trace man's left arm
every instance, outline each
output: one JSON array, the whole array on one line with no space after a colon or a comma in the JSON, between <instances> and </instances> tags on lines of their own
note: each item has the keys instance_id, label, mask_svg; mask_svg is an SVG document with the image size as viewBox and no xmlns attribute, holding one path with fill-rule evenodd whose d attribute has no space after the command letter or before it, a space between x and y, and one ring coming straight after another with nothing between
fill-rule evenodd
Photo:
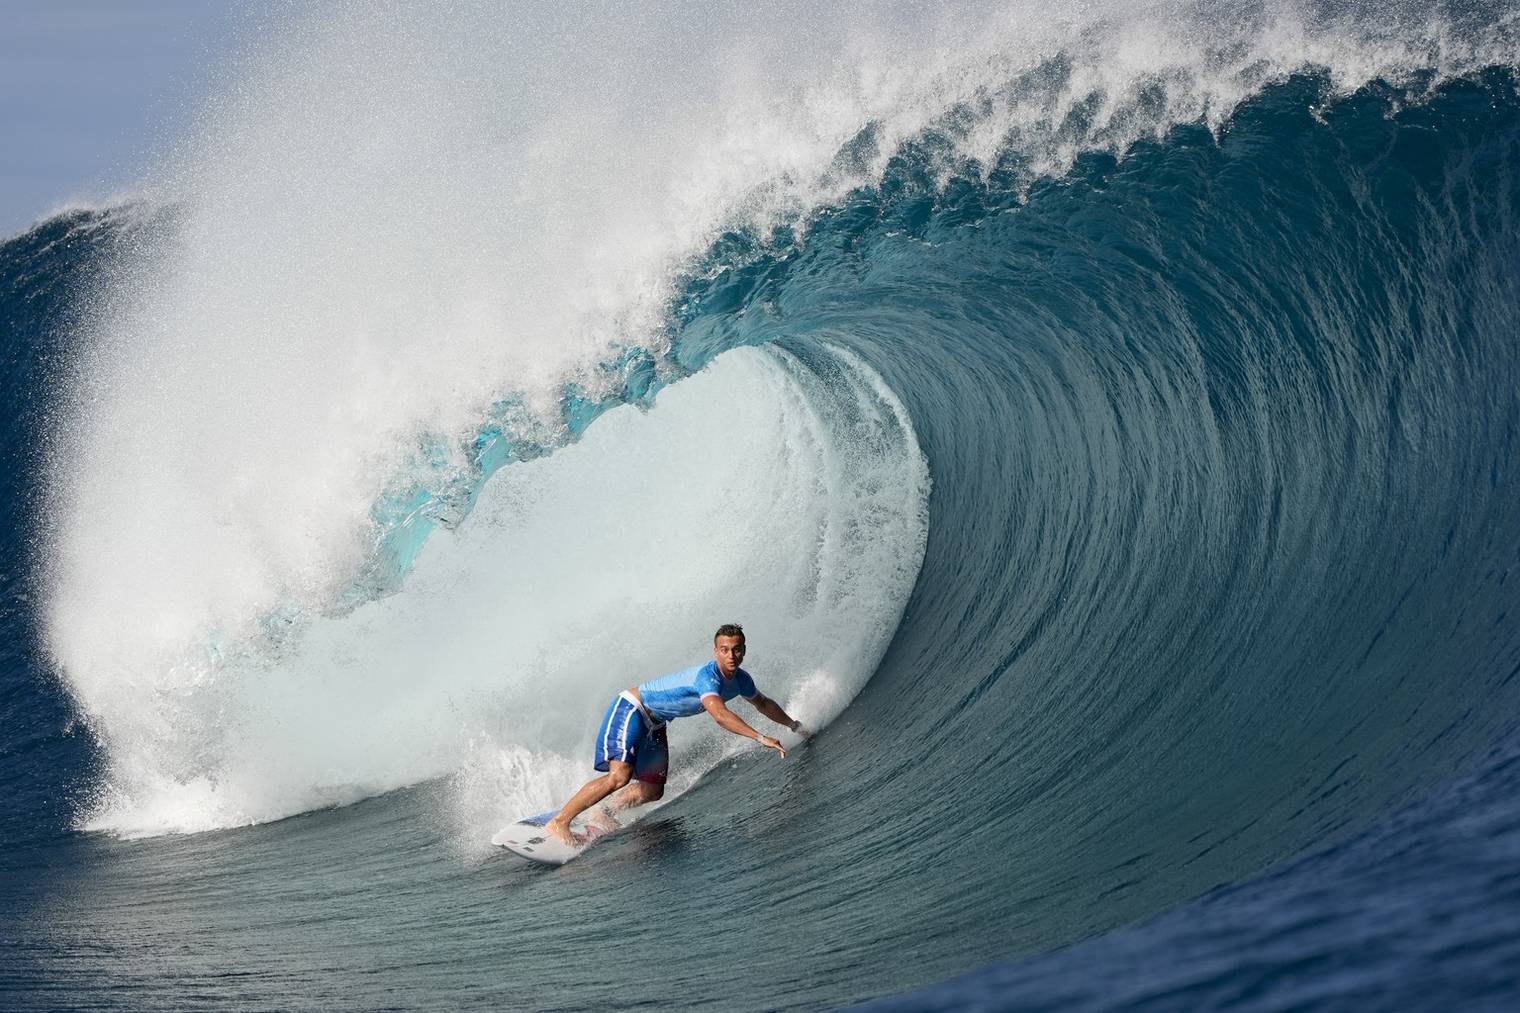
<instances>
[{"instance_id":1,"label":"man's left arm","mask_svg":"<svg viewBox=\"0 0 1520 1013\"><path fill-rule=\"evenodd\" d=\"M772 699L757 691L755 696L747 699L760 713L772 721L783 726L796 733L806 736L808 732L799 722L793 719Z\"/></svg>"}]
</instances>

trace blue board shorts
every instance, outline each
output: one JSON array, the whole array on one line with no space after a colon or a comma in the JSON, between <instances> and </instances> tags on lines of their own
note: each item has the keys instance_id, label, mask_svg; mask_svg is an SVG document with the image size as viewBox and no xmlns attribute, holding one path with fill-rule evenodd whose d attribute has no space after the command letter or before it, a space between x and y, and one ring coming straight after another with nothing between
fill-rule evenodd
<instances>
[{"instance_id":1,"label":"blue board shorts","mask_svg":"<svg viewBox=\"0 0 1520 1013\"><path fill-rule=\"evenodd\" d=\"M665 723L652 720L625 692L614 698L599 727L595 746L594 765L596 770L606 772L611 761L632 763L634 779L651 784L664 785L668 772L668 746Z\"/></svg>"}]
</instances>

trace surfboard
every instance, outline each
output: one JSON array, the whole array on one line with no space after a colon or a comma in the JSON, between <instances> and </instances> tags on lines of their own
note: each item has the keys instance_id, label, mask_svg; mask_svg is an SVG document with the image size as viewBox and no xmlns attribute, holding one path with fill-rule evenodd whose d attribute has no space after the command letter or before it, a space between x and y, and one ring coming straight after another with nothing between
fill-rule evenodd
<instances>
[{"instance_id":1,"label":"surfboard","mask_svg":"<svg viewBox=\"0 0 1520 1013\"><path fill-rule=\"evenodd\" d=\"M503 847L531 861L553 865L561 865L576 857L589 846L612 832L593 825L577 829L584 842L577 846L568 845L544 830L545 824L557 814L558 810L553 810L524 818L498 831L491 839L492 844Z\"/></svg>"}]
</instances>

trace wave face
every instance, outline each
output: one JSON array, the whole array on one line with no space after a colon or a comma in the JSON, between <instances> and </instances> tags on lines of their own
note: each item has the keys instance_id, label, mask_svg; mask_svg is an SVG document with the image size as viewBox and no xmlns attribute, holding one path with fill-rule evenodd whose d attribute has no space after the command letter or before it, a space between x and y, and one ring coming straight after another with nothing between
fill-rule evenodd
<instances>
[{"instance_id":1,"label":"wave face","mask_svg":"<svg viewBox=\"0 0 1520 1013\"><path fill-rule=\"evenodd\" d=\"M212 966L231 953L259 974L260 1001L592 1006L646 1000L811 1008L879 996L1124 926L1361 831L1480 766L1520 717L1515 440L1520 427L1520 120L1514 15L1476 10L1167 7L964 10L908 32L888 14L786 12L797 32L723 14L571 29L545 16L371 19L358 7L270 31L145 205L50 222L0 249L18 343L15 522L34 559L4 619L29 650L7 664L16 789L29 807L6 831L28 847L23 888L4 894L38 944L9 973L91 992L189 924L209 947L133 973L123 1001L154 1005L191 980L234 1007L252 996ZM491 829L575 786L599 709L624 684L697 660L714 624L744 621L760 686L823 733L780 766L695 722L675 740L680 796L557 877L483 855ZM639 965L575 981L562 968L613 911L650 913L672 953L707 953L714 935L745 960L664 968L656 995ZM1219 904L1308 904L1290 875ZM1437 831L1416 820L1391 835L1414 850ZM1359 972L1393 983L1408 971L1390 957ZM1100 998L1112 947L1087 968Z\"/></svg>"}]
</instances>

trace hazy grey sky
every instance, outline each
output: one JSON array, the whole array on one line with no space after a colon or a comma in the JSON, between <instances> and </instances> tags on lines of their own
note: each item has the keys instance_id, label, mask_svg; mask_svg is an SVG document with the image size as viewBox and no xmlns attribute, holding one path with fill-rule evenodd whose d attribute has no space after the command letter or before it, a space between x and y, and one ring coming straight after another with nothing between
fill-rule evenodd
<instances>
[{"instance_id":1,"label":"hazy grey sky","mask_svg":"<svg viewBox=\"0 0 1520 1013\"><path fill-rule=\"evenodd\" d=\"M113 194L136 179L157 146L171 142L184 127L207 88L212 73L233 40L234 5L216 0L0 0L0 237L13 235L72 199L98 200Z\"/></svg>"}]
</instances>

